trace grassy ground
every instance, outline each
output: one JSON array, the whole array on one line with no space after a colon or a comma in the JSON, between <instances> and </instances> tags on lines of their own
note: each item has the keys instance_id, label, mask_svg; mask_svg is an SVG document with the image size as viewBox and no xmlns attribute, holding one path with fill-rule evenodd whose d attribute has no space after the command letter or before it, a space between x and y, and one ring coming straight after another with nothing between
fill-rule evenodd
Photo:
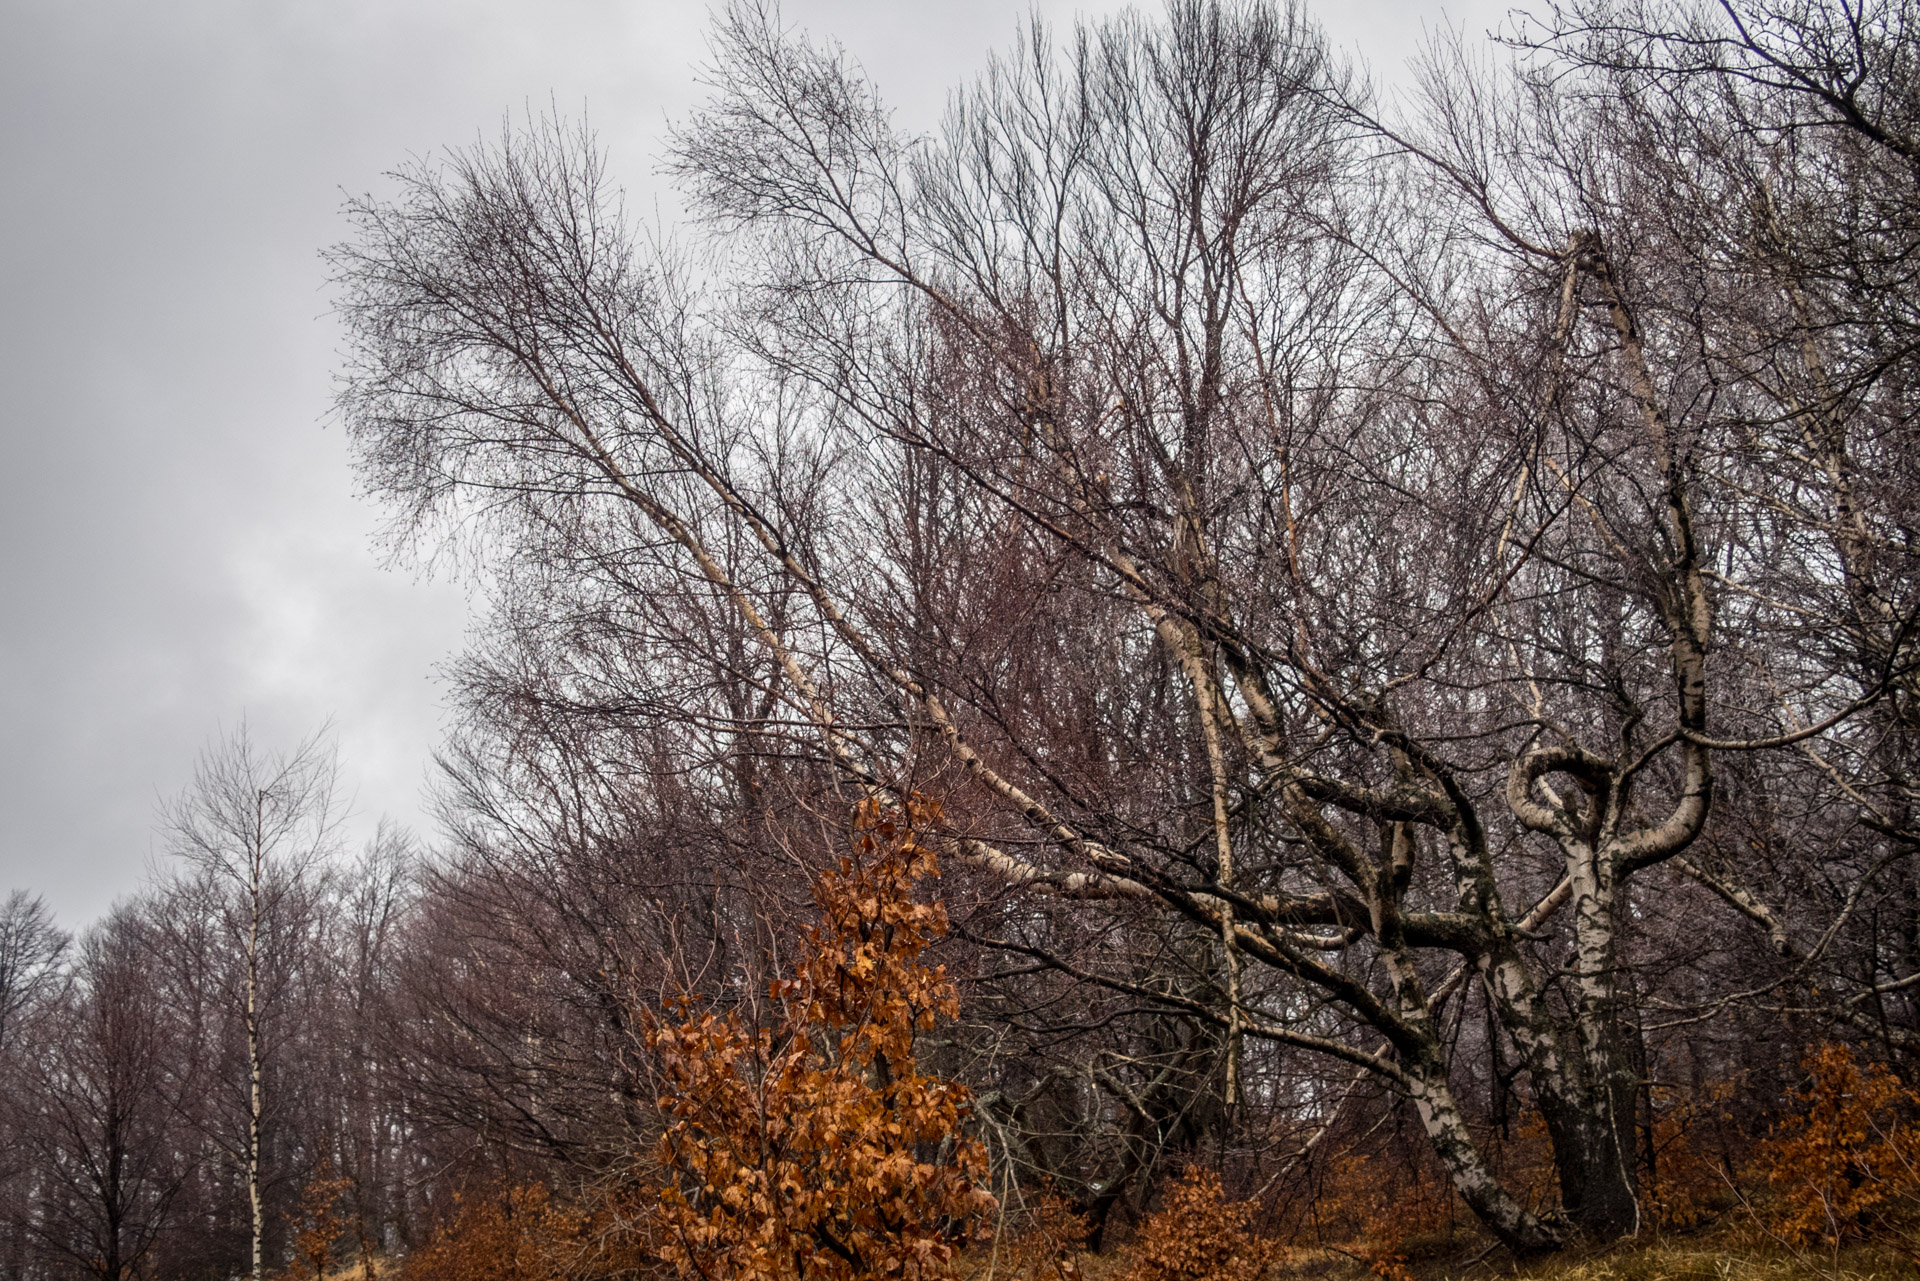
<instances>
[{"instance_id":1,"label":"grassy ground","mask_svg":"<svg viewBox=\"0 0 1920 1281\"><path fill-rule=\"evenodd\" d=\"M1663 1242L1615 1249L1583 1256L1574 1254L1526 1265L1490 1257L1477 1264L1441 1263L1431 1271L1422 1266L1414 1272L1422 1280L1510 1277L1544 1281L1735 1281L1746 1278L1768 1281L1852 1281L1869 1278L1920 1278L1920 1268L1891 1251L1859 1246L1836 1257L1831 1255L1793 1254L1778 1249L1703 1242Z\"/></svg>"},{"instance_id":2,"label":"grassy ground","mask_svg":"<svg viewBox=\"0 0 1920 1281\"><path fill-rule=\"evenodd\" d=\"M1776 1246L1712 1239L1647 1242L1588 1252L1574 1251L1536 1261L1518 1262L1501 1250L1438 1253L1423 1258L1417 1254L1404 1265L1417 1281L1493 1281L1497 1278L1518 1278L1527 1281L1783 1281L1865 1281L1870 1278L1920 1278L1920 1267L1891 1250L1867 1246L1854 1247L1838 1255L1790 1252ZM1363 1262L1336 1253L1302 1254L1295 1255L1279 1272L1280 1277L1332 1281L1378 1281L1380 1274Z\"/></svg>"},{"instance_id":3,"label":"grassy ground","mask_svg":"<svg viewBox=\"0 0 1920 1281\"><path fill-rule=\"evenodd\" d=\"M1419 1281L1491 1281L1508 1278L1524 1281L1770 1281L1879 1281L1883 1279L1920 1279L1920 1267L1889 1248L1854 1246L1835 1258L1830 1254L1795 1254L1782 1248L1729 1238L1646 1242L1591 1252L1575 1251L1523 1264L1500 1250L1414 1250L1404 1273L1376 1272L1364 1258L1333 1250L1294 1250L1270 1274L1271 1281L1382 1281L1383 1276L1410 1276ZM1102 1257L1080 1255L1076 1271L1081 1281L1126 1281L1130 1262L1124 1250ZM985 1281L984 1260L967 1260L958 1271L970 1281ZM1003 1274L999 1281L1033 1281ZM1050 1273L1038 1281L1060 1281Z\"/></svg>"}]
</instances>

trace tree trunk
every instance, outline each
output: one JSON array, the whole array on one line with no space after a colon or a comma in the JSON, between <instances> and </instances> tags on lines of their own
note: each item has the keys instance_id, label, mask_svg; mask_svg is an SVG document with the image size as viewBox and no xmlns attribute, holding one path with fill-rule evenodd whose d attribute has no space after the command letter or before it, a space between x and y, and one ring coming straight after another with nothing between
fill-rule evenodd
<instances>
[{"instance_id":1,"label":"tree trunk","mask_svg":"<svg viewBox=\"0 0 1920 1281\"><path fill-rule=\"evenodd\" d=\"M263 1069L259 1017L259 945L265 872L264 795L255 793L256 823L251 862L250 911L246 961L247 965L245 1018L249 1081L246 1171L251 1223L250 1260L252 1281L264 1281L264 1213L262 1178Z\"/></svg>"},{"instance_id":2,"label":"tree trunk","mask_svg":"<svg viewBox=\"0 0 1920 1281\"><path fill-rule=\"evenodd\" d=\"M1618 985L1619 921L1618 857L1609 847L1596 851L1584 843L1567 842L1568 873L1574 887L1575 954L1573 963L1576 993L1574 1037L1579 1047L1578 1057L1566 1064L1571 1079L1538 1092L1552 1142L1564 1212L1578 1233L1593 1240L1611 1241L1639 1233L1637 1129L1635 1123L1639 1080L1623 1040Z\"/></svg>"},{"instance_id":3,"label":"tree trunk","mask_svg":"<svg viewBox=\"0 0 1920 1281\"><path fill-rule=\"evenodd\" d=\"M1564 1243L1554 1230L1514 1198L1487 1164L1441 1074L1417 1068L1410 1071L1406 1087L1432 1147L1464 1202L1504 1245L1518 1255L1540 1254L1558 1249Z\"/></svg>"},{"instance_id":4,"label":"tree trunk","mask_svg":"<svg viewBox=\"0 0 1920 1281\"><path fill-rule=\"evenodd\" d=\"M1624 1101L1590 1097L1574 1100L1539 1095L1540 1108L1550 1137L1563 1211L1571 1227L1583 1238L1602 1243L1636 1235L1640 1226L1633 1096L1630 1083ZM1600 1088L1586 1093L1598 1097Z\"/></svg>"},{"instance_id":5,"label":"tree trunk","mask_svg":"<svg viewBox=\"0 0 1920 1281\"><path fill-rule=\"evenodd\" d=\"M264 1221L261 1170L263 1085L255 1004L254 980L250 974L248 995L247 1028L249 1067L249 1104L246 1163L251 1223L251 1276L254 1281L264 1281L265 1272L263 1255Z\"/></svg>"},{"instance_id":6,"label":"tree trunk","mask_svg":"<svg viewBox=\"0 0 1920 1281\"><path fill-rule=\"evenodd\" d=\"M1639 1227L1635 1109L1638 1081L1621 1039L1612 994L1615 936L1608 927L1610 908L1589 893L1576 902L1576 964L1583 990L1570 1024L1549 1014L1517 957L1507 951L1484 962L1483 974L1500 1020L1521 1052L1533 1100L1546 1124L1567 1224L1580 1237L1594 1241L1611 1241L1636 1234Z\"/></svg>"}]
</instances>

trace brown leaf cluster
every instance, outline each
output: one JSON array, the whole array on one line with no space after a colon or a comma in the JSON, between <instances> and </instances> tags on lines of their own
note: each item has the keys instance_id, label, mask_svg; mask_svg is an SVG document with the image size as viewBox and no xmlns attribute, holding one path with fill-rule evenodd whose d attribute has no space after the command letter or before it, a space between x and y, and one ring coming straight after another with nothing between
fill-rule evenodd
<instances>
[{"instance_id":1,"label":"brown leaf cluster","mask_svg":"<svg viewBox=\"0 0 1920 1281\"><path fill-rule=\"evenodd\" d=\"M1920 1097L1880 1064L1861 1067L1849 1048L1830 1044L1817 1049L1804 1060L1810 1081L1791 1098L1784 1121L1760 1152L1760 1164L1774 1193L1769 1228L1791 1244L1833 1246L1872 1233L1914 1242L1914 1220L1920 1216L1920 1129L1914 1124Z\"/></svg>"},{"instance_id":2,"label":"brown leaf cluster","mask_svg":"<svg viewBox=\"0 0 1920 1281\"><path fill-rule=\"evenodd\" d=\"M1124 1281L1258 1281L1278 1258L1277 1244L1254 1229L1255 1206L1250 1202L1227 1202L1219 1173L1196 1166L1164 1190L1162 1208L1144 1221L1132 1245L1132 1260Z\"/></svg>"},{"instance_id":3,"label":"brown leaf cluster","mask_svg":"<svg viewBox=\"0 0 1920 1281\"><path fill-rule=\"evenodd\" d=\"M338 1251L352 1218L343 1204L352 1188L352 1179L337 1174L331 1160L324 1160L301 1190L297 1211L288 1217L293 1232L294 1264L288 1274L293 1278L311 1277L313 1281L322 1281L340 1260Z\"/></svg>"},{"instance_id":4,"label":"brown leaf cluster","mask_svg":"<svg viewBox=\"0 0 1920 1281\"><path fill-rule=\"evenodd\" d=\"M564 1281L572 1275L588 1225L588 1216L555 1201L544 1184L517 1185L491 1194L458 1197L452 1217L428 1242L407 1257L400 1281Z\"/></svg>"},{"instance_id":5,"label":"brown leaf cluster","mask_svg":"<svg viewBox=\"0 0 1920 1281\"><path fill-rule=\"evenodd\" d=\"M916 1035L958 1014L956 993L943 968L926 963L923 952L947 927L943 907L914 899L915 883L938 872L934 852L914 839L914 826L939 822L938 807L916 801L905 815L890 815L868 802L857 816L855 854L815 885L821 923L810 931L808 950L791 977L770 985L772 1020L760 1027L737 1013L696 1012L684 1002L677 1018L652 1022L646 1036L665 1076L659 1104L667 1122L657 1153L671 1180L661 1193L663 1255L686 1274L709 1278L939 1277L948 1274L956 1246L995 1205L984 1188L985 1150L963 1130L971 1103L967 1088L921 1071L915 1055Z\"/></svg>"},{"instance_id":6,"label":"brown leaf cluster","mask_svg":"<svg viewBox=\"0 0 1920 1281\"><path fill-rule=\"evenodd\" d=\"M1023 1281L1078 1281L1080 1273L1076 1257L1086 1243L1090 1229L1089 1219L1068 1200L1050 1192L1031 1198L1023 1225L999 1246L991 1262L992 1270Z\"/></svg>"}]
</instances>

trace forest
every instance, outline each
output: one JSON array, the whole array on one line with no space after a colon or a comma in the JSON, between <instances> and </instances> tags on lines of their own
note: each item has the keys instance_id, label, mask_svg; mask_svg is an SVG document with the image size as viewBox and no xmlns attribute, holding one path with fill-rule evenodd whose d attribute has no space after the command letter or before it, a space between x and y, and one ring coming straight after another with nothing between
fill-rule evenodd
<instances>
[{"instance_id":1,"label":"forest","mask_svg":"<svg viewBox=\"0 0 1920 1281\"><path fill-rule=\"evenodd\" d=\"M1556 0L1481 35L1435 32L1406 91L1382 90L1287 0L1189 0L1053 31L1035 19L922 137L900 133L868 71L758 0L713 15L705 105L673 126L660 160L689 214L665 231L632 211L587 124L550 115L397 170L384 194L351 199L326 263L342 335L336 415L395 562L464 576L483 618L444 676L454 724L437 758L436 829L344 848L334 749L223 734L160 816L151 883L73 938L23 889L0 910L0 1266L8 1280L966 1278L1440 1277L1729 1232L1812 1276L1912 1275L1920 1260L1920 8L1916 0Z\"/></svg>"}]
</instances>

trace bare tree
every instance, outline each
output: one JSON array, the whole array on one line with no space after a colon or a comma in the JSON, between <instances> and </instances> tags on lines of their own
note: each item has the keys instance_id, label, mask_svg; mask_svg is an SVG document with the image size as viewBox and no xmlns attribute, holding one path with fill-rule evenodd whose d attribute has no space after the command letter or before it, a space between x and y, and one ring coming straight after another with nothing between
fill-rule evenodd
<instances>
[{"instance_id":1,"label":"bare tree","mask_svg":"<svg viewBox=\"0 0 1920 1281\"><path fill-rule=\"evenodd\" d=\"M69 941L53 921L42 900L22 890L14 890L0 907L0 1053L12 1044L17 1021L58 977L58 969Z\"/></svg>"},{"instance_id":2,"label":"bare tree","mask_svg":"<svg viewBox=\"0 0 1920 1281\"><path fill-rule=\"evenodd\" d=\"M1915 900L1916 694L1913 530L1920 525L1912 428L1920 330L1913 264L1920 237L1920 72L1912 53L1920 14L1911 3L1819 4L1725 3L1698 9L1598 0L1557 7L1516 31L1514 43L1571 72L1577 97L1618 102L1610 147L1664 181L1644 184L1639 200L1658 216L1668 279L1653 302L1672 341L1695 349L1741 445L1716 461L1718 482L1737 492L1783 494L1738 544L1753 567L1734 608L1766 635L1746 660L1761 682L1749 705L1762 710L1715 746L1744 756L1738 770L1772 794L1771 811L1748 824L1751 845L1791 840L1830 848L1823 876L1754 864L1721 847L1683 867L1767 934L1783 965L1775 981L1819 988L1825 1009L1912 1066ZM1838 677L1862 695L1821 713L1808 691Z\"/></svg>"},{"instance_id":3,"label":"bare tree","mask_svg":"<svg viewBox=\"0 0 1920 1281\"><path fill-rule=\"evenodd\" d=\"M24 1069L33 1043L51 1033L48 1024L68 977L65 966L70 942L38 897L14 890L0 907L0 1080L13 1082L0 1102L0 1168L0 1218L7 1235L0 1247L0 1264L11 1277L24 1272L33 1209L30 1196L33 1172L27 1128L34 1123L34 1111L19 1073Z\"/></svg>"},{"instance_id":4,"label":"bare tree","mask_svg":"<svg viewBox=\"0 0 1920 1281\"><path fill-rule=\"evenodd\" d=\"M791 914L790 900L804 894L805 880L770 867L756 880L741 857L755 836L685 768L668 769L658 748L622 736L617 724L574 734L547 709L513 708L482 699L468 732L445 752L441 803L448 840L421 868L421 899L409 919L398 997L417 1031L407 1037L412 1114L576 1176L652 1140L651 1085L636 1054L635 1002L677 990L723 996L754 988L762 923ZM480 719L513 733L480 734Z\"/></svg>"},{"instance_id":5,"label":"bare tree","mask_svg":"<svg viewBox=\"0 0 1920 1281\"><path fill-rule=\"evenodd\" d=\"M32 1161L36 1188L26 1227L46 1257L103 1281L128 1281L145 1273L155 1246L170 1226L174 1202L191 1173L183 1155L180 1105L198 1083L190 1062L180 1057L153 980L154 955L147 927L137 908L119 910L84 936L75 959L74 983L60 995L42 1036L29 1045L13 1078L32 1114L21 1136L24 1152Z\"/></svg>"},{"instance_id":6,"label":"bare tree","mask_svg":"<svg viewBox=\"0 0 1920 1281\"><path fill-rule=\"evenodd\" d=\"M321 859L333 848L337 818L333 802L338 770L333 749L324 735L315 735L284 755L262 752L243 725L201 755L192 784L167 810L166 826L172 851L194 869L207 895L204 906L223 933L222 943L239 963L230 995L244 1032L244 1136L239 1146L250 1216L250 1267L254 1281L264 1279L267 1218L263 1156L270 1110L267 1096L269 1061L286 1030L275 1022L288 968L288 949L302 944L311 925L312 880Z\"/></svg>"},{"instance_id":7,"label":"bare tree","mask_svg":"<svg viewBox=\"0 0 1920 1281\"><path fill-rule=\"evenodd\" d=\"M412 899L416 854L411 836L384 820L350 873L343 878L331 910L332 923L325 946L327 1000L320 1003L324 1030L316 1039L324 1077L340 1098L327 1135L340 1149L333 1163L350 1180L357 1247L363 1269L372 1269L375 1254L398 1245L397 1230L403 1226L406 1171L405 1110L392 1035L382 1025L397 1016L395 1000L403 931Z\"/></svg>"}]
</instances>

